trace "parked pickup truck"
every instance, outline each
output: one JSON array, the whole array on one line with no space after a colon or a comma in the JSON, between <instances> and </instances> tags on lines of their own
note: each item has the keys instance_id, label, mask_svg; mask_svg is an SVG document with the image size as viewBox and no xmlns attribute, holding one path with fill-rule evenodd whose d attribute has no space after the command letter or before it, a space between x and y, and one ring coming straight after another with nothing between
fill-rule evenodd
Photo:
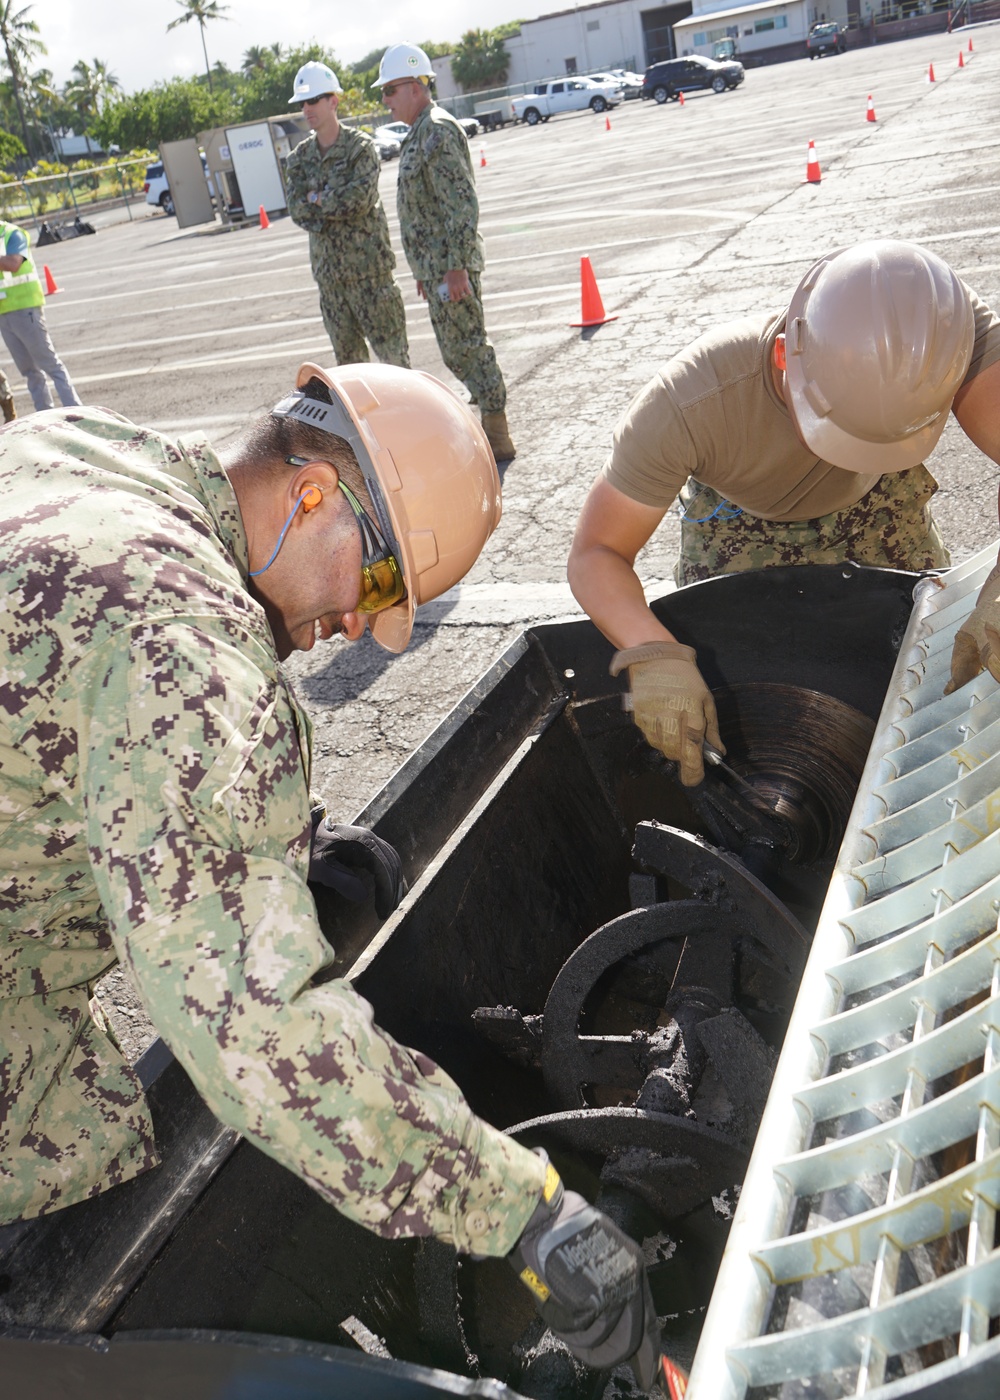
<instances>
[{"instance_id":1,"label":"parked pickup truck","mask_svg":"<svg viewBox=\"0 0 1000 1400\"><path fill-rule=\"evenodd\" d=\"M549 119L551 115L561 112L582 110L589 107L596 113L604 112L607 108L616 106L623 101L623 90L609 83L601 83L585 78L568 78L539 85L533 93L511 99L510 106L514 120L521 120L532 126Z\"/></svg>"}]
</instances>

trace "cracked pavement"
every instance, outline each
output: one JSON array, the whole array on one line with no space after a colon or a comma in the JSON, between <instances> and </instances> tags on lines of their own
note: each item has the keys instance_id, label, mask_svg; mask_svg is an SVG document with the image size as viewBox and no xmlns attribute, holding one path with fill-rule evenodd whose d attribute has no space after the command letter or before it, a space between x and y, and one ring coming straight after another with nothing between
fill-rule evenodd
<instances>
[{"instance_id":1,"label":"cracked pavement","mask_svg":"<svg viewBox=\"0 0 1000 1400\"><path fill-rule=\"evenodd\" d=\"M926 243L952 264L989 303L1000 307L1000 149L991 135L1000 63L1000 25L850 51L834 60L752 69L737 92L693 94L684 105L630 102L612 112L610 131L589 112L559 117L538 128L511 127L472 140L488 265L484 280L487 322L509 385L509 422L520 453L505 469L503 521L465 582L418 614L413 643L403 656L392 658L366 638L353 647L336 640L287 663L315 721L313 786L340 820L351 820L518 634L533 622L579 614L565 581L565 561L579 508L609 449L614 423L657 366L704 329L763 307L780 308L816 255L864 237L899 236ZM44 251L64 292L46 306L53 338L84 397L170 433L203 432L219 444L284 393L302 359L331 360L308 267L305 236L285 219L266 231L177 230L175 220L157 216ZM997 470L951 422L929 465L941 485L934 509L956 563L997 537ZM404 291L413 364L450 381L400 255L397 275ZM680 526L671 514L640 556L637 567L651 597L669 588ZM570 329L579 312L579 257L590 256L610 322L588 331ZM381 184L396 248L395 163L388 163ZM807 141L815 140L823 181L804 183ZM962 70L954 66L969 31L975 34L975 55ZM868 94L874 95L877 123L865 120ZM939 81L925 80L932 61Z\"/></svg>"}]
</instances>

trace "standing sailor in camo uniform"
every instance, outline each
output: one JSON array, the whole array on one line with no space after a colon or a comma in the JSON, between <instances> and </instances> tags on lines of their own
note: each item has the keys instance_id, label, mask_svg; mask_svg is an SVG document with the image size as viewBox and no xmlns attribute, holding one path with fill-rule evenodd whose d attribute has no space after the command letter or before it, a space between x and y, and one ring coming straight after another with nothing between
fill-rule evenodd
<instances>
[{"instance_id":1,"label":"standing sailor in camo uniform","mask_svg":"<svg viewBox=\"0 0 1000 1400\"><path fill-rule=\"evenodd\" d=\"M46 375L51 379L64 406L75 406L81 403L64 365L56 353L48 333L44 313L44 295L35 266L29 254L29 237L26 231L12 224L0 221L0 236L3 242L3 254L0 258L0 271L3 275L0 285L0 333L18 369L24 377L36 411L53 408L53 402ZM9 388L5 382L0 387L0 404L7 422L15 416Z\"/></svg>"},{"instance_id":2,"label":"standing sailor in camo uniform","mask_svg":"<svg viewBox=\"0 0 1000 1400\"><path fill-rule=\"evenodd\" d=\"M509 460L516 454L506 419L506 388L493 346L487 339L481 293L481 273L484 267L483 243L478 231L479 207L467 136L451 114L434 104L428 85L434 72L427 54L416 45L398 44L385 51L376 83L391 114L411 127L404 139L398 176L398 209L403 246L420 295L427 300L431 321L444 362L468 390L480 409L483 426L497 460Z\"/></svg>"},{"instance_id":3,"label":"standing sailor in camo uniform","mask_svg":"<svg viewBox=\"0 0 1000 1400\"><path fill-rule=\"evenodd\" d=\"M315 60L300 67L294 81L291 102L303 102L303 113L312 132L289 156L285 173L291 220L309 232L312 270L319 289L321 313L339 364L369 362L367 339L379 360L406 368L410 365L402 296L393 276L395 264L385 213L378 192L380 157L369 135L340 124L337 113L341 85L332 69Z\"/></svg>"}]
</instances>

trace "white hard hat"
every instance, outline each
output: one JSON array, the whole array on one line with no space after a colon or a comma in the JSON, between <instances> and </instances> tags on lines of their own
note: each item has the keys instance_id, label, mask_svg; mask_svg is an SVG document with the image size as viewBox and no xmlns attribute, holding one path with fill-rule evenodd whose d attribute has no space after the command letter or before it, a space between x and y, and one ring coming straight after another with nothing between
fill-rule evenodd
<instances>
[{"instance_id":1,"label":"white hard hat","mask_svg":"<svg viewBox=\"0 0 1000 1400\"><path fill-rule=\"evenodd\" d=\"M389 47L381 59L378 76L372 87L379 87L394 81L407 78L419 79L421 77L433 78L435 74L429 58L425 51L414 45L402 43Z\"/></svg>"},{"instance_id":2,"label":"white hard hat","mask_svg":"<svg viewBox=\"0 0 1000 1400\"><path fill-rule=\"evenodd\" d=\"M310 61L302 66L295 75L290 102L300 102L332 93L339 93L343 91L337 76L329 66L319 61Z\"/></svg>"}]
</instances>

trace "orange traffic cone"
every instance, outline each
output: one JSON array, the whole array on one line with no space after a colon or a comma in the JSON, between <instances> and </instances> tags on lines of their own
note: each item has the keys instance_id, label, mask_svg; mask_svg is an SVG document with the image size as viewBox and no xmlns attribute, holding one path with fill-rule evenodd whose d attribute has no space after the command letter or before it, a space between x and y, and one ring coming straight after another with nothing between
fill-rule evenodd
<instances>
[{"instance_id":1,"label":"orange traffic cone","mask_svg":"<svg viewBox=\"0 0 1000 1400\"><path fill-rule=\"evenodd\" d=\"M266 211L263 205L260 205L259 210L259 220L261 230L267 230L270 226L270 222Z\"/></svg>"},{"instance_id":2,"label":"orange traffic cone","mask_svg":"<svg viewBox=\"0 0 1000 1400\"><path fill-rule=\"evenodd\" d=\"M876 117L872 95L869 94L867 104L867 113L866 120L872 123L876 123Z\"/></svg>"},{"instance_id":3,"label":"orange traffic cone","mask_svg":"<svg viewBox=\"0 0 1000 1400\"><path fill-rule=\"evenodd\" d=\"M964 62L963 51L960 49L958 59L958 68L964 68Z\"/></svg>"},{"instance_id":4,"label":"orange traffic cone","mask_svg":"<svg viewBox=\"0 0 1000 1400\"><path fill-rule=\"evenodd\" d=\"M43 268L45 281L45 295L51 295L62 291L57 285L50 269L46 264Z\"/></svg>"},{"instance_id":5,"label":"orange traffic cone","mask_svg":"<svg viewBox=\"0 0 1000 1400\"><path fill-rule=\"evenodd\" d=\"M968 43L968 52L973 53L973 41L970 36Z\"/></svg>"},{"instance_id":6,"label":"orange traffic cone","mask_svg":"<svg viewBox=\"0 0 1000 1400\"><path fill-rule=\"evenodd\" d=\"M820 166L816 152L814 143L811 139L808 144L806 182L819 184L821 181L821 173Z\"/></svg>"},{"instance_id":7,"label":"orange traffic cone","mask_svg":"<svg viewBox=\"0 0 1000 1400\"><path fill-rule=\"evenodd\" d=\"M605 130L610 132L611 128L610 118L606 116Z\"/></svg>"},{"instance_id":8,"label":"orange traffic cone","mask_svg":"<svg viewBox=\"0 0 1000 1400\"><path fill-rule=\"evenodd\" d=\"M618 319L617 315L608 316L605 312L589 257L583 256L581 260L581 321L570 325L581 328L596 326Z\"/></svg>"},{"instance_id":9,"label":"orange traffic cone","mask_svg":"<svg viewBox=\"0 0 1000 1400\"><path fill-rule=\"evenodd\" d=\"M487 161L486 157L485 148L481 147L481 152L480 167L484 169L487 165Z\"/></svg>"},{"instance_id":10,"label":"orange traffic cone","mask_svg":"<svg viewBox=\"0 0 1000 1400\"><path fill-rule=\"evenodd\" d=\"M930 84L935 82L935 76L934 72L933 63L930 63L928 71L927 80Z\"/></svg>"},{"instance_id":11,"label":"orange traffic cone","mask_svg":"<svg viewBox=\"0 0 1000 1400\"><path fill-rule=\"evenodd\" d=\"M684 1400L689 1383L688 1375L675 1363L668 1359L666 1355L661 1355L661 1371L670 1400Z\"/></svg>"},{"instance_id":12,"label":"orange traffic cone","mask_svg":"<svg viewBox=\"0 0 1000 1400\"><path fill-rule=\"evenodd\" d=\"M678 93L678 99L679 105L683 106L685 104L685 100L683 92Z\"/></svg>"}]
</instances>

